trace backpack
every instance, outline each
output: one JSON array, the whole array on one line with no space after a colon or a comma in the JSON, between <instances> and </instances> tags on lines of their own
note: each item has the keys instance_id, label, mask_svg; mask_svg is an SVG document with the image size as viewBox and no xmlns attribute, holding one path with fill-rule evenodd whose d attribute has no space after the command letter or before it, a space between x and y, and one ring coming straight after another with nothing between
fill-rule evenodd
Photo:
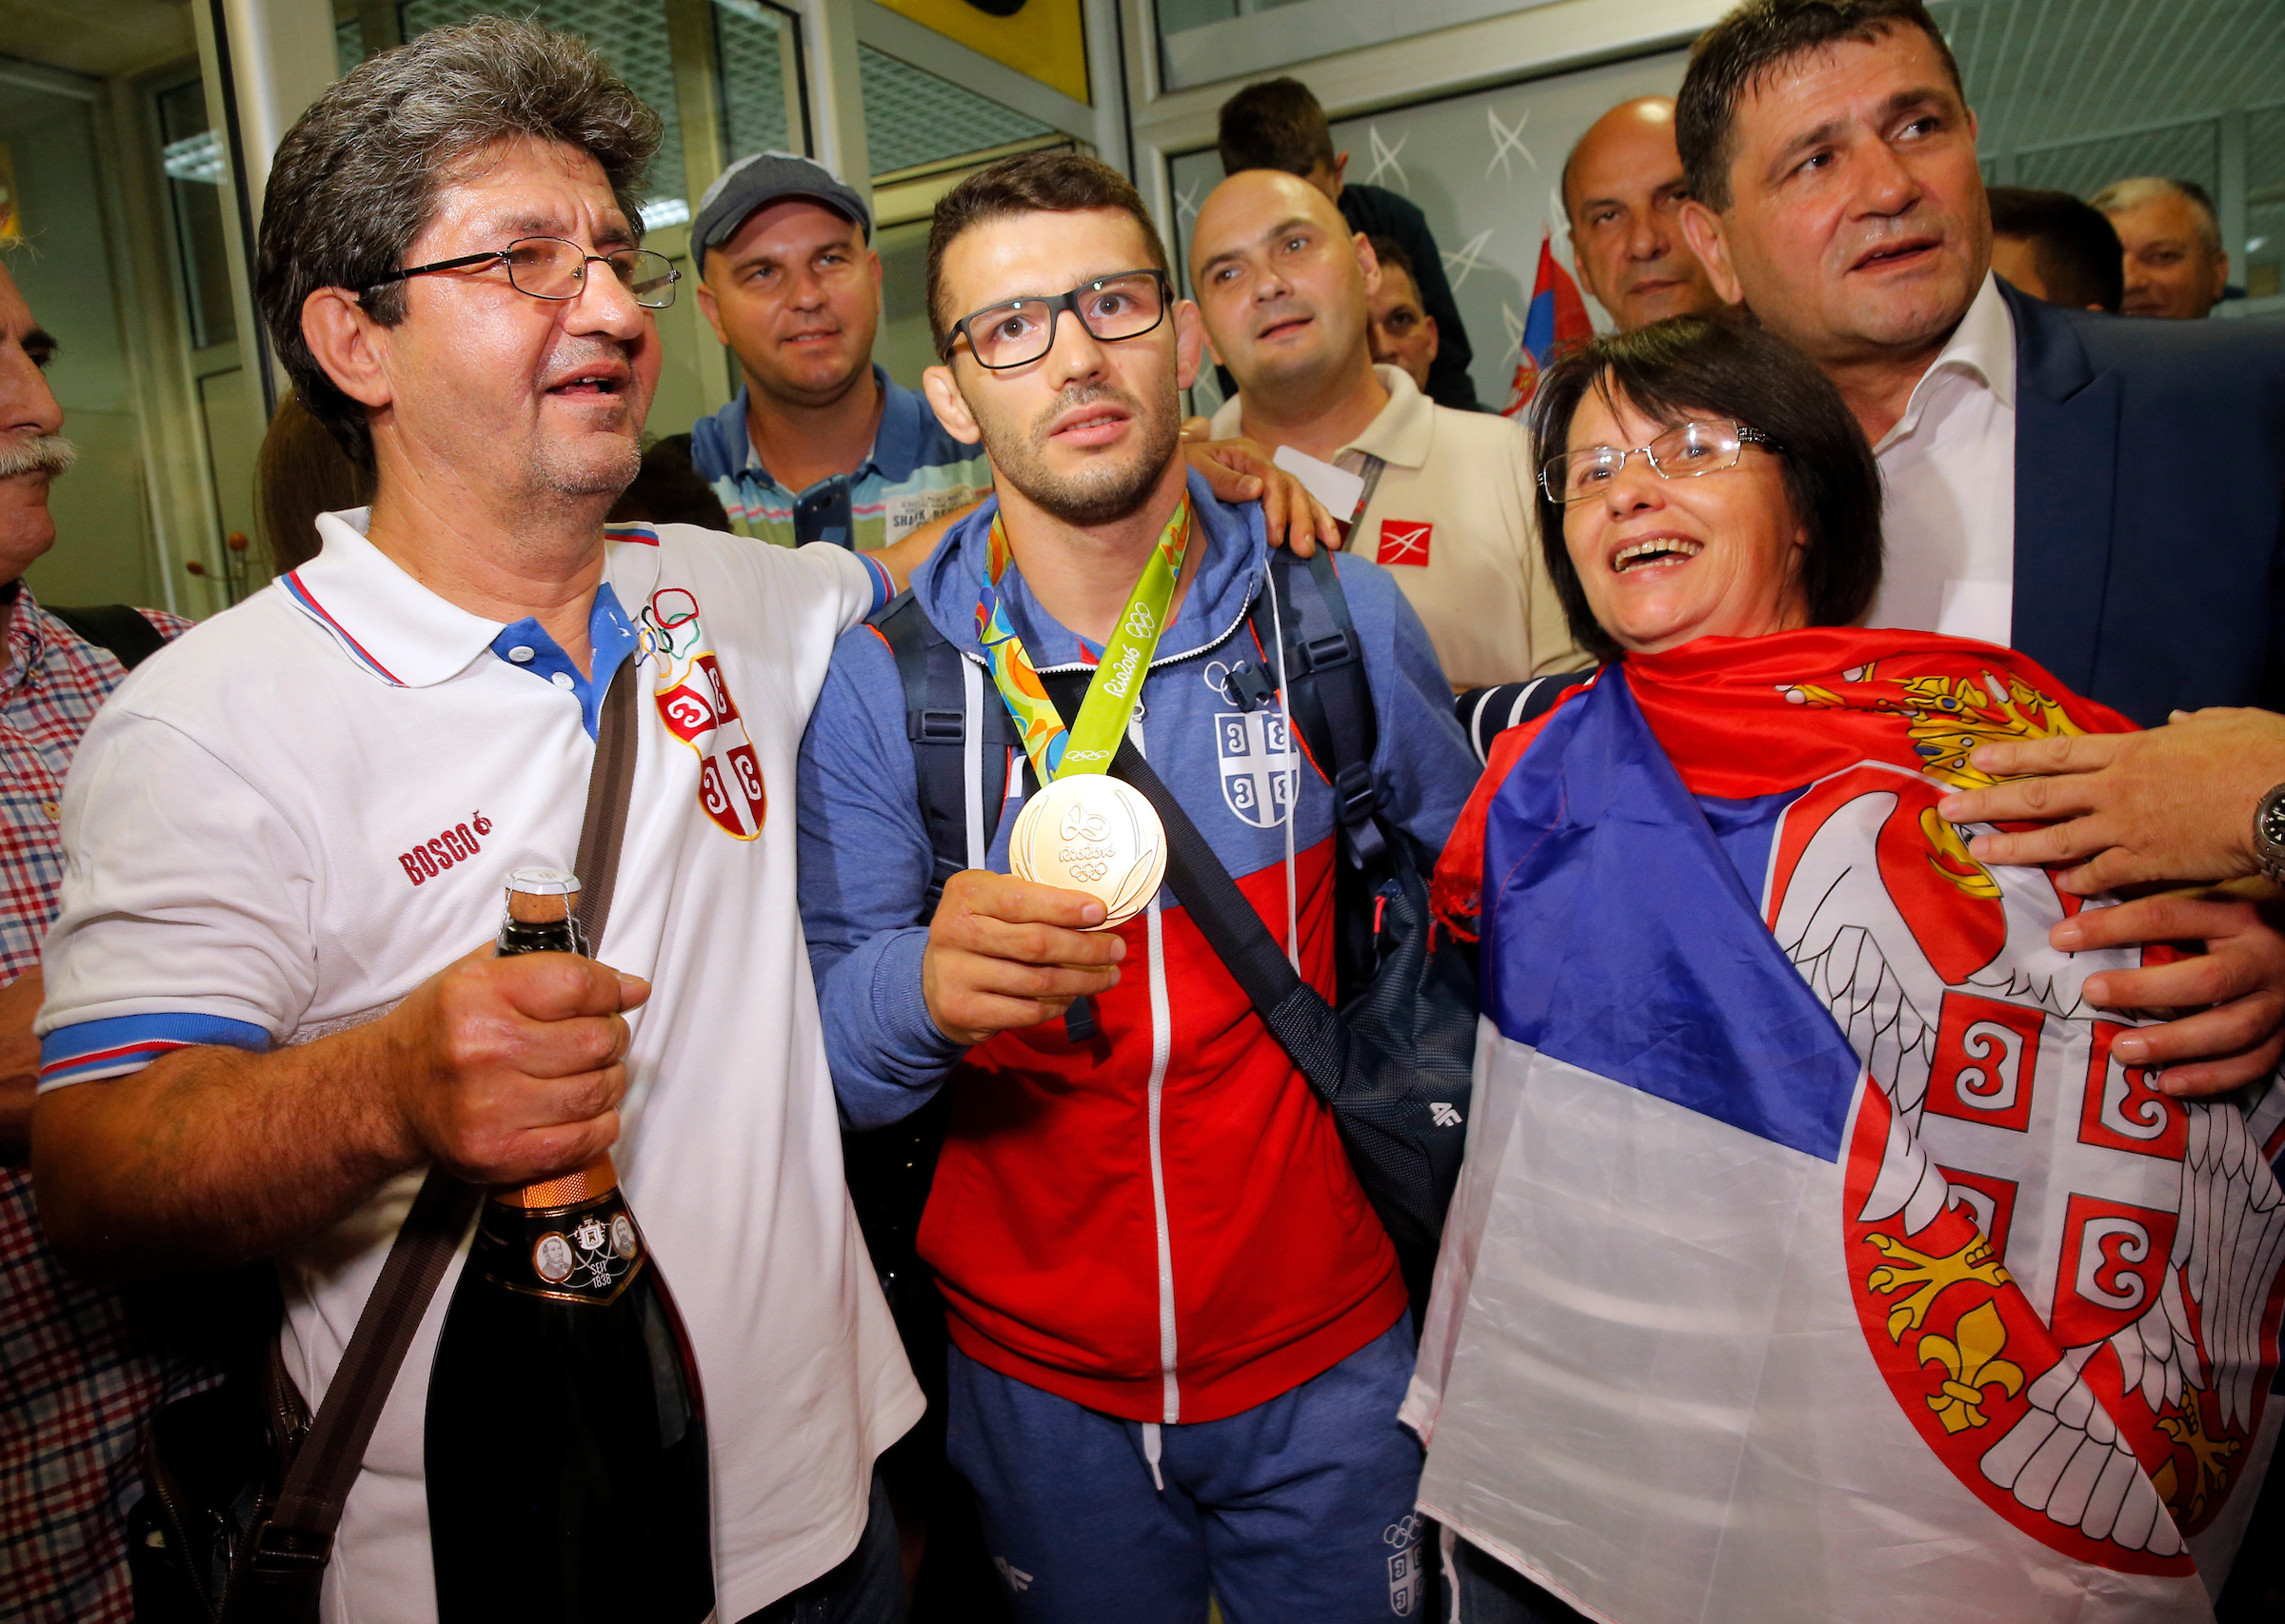
<instances>
[{"instance_id":1,"label":"backpack","mask_svg":"<svg viewBox=\"0 0 2285 1624\"><path fill-rule=\"evenodd\" d=\"M1282 625L1289 723L1333 787L1341 861L1335 864L1335 1004L1341 1022L1396 1066L1433 1080L1436 1107L1421 1103L1380 1133L1406 1165L1394 1195L1381 1155L1361 1143L1341 1107L1344 1142L1394 1243L1415 1310L1424 1307L1444 1210L1459 1173L1470 1093L1478 1004L1473 943L1436 940L1426 887L1436 856L1381 817L1372 768L1378 724L1362 646L1330 561L1321 553L1305 562L1282 549L1272 552L1266 590L1257 594L1247 621L1262 651L1278 649ZM1013 772L1030 775L1011 720L984 670L936 630L908 590L871 619L896 658L915 763L916 792L934 858L923 919L931 918L950 876L985 865ZM914 1245L944 1125L942 1090L925 1108L891 1127L848 1137L851 1192L883 1279L925 1280ZM1223 694L1239 710L1253 711L1276 699L1276 666L1242 658L1232 662ZM1090 1035L1090 1013L1078 1006L1065 1023L1076 1040Z\"/></svg>"}]
</instances>

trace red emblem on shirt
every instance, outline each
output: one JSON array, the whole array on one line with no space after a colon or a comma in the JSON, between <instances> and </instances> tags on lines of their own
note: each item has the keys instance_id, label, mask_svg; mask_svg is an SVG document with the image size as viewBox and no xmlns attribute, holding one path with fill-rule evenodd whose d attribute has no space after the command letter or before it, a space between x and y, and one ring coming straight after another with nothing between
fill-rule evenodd
<instances>
[{"instance_id":1,"label":"red emblem on shirt","mask_svg":"<svg viewBox=\"0 0 2285 1624\"><path fill-rule=\"evenodd\" d=\"M1383 565L1402 564L1424 567L1429 564L1432 523L1383 519L1381 523L1378 557L1377 562Z\"/></svg>"},{"instance_id":2,"label":"red emblem on shirt","mask_svg":"<svg viewBox=\"0 0 2285 1624\"><path fill-rule=\"evenodd\" d=\"M653 695L666 726L700 757L698 797L708 817L726 832L743 841L758 837L766 816L766 794L758 761L717 659L707 647L694 595L677 586L655 593L643 617L648 651L658 662Z\"/></svg>"}]
</instances>

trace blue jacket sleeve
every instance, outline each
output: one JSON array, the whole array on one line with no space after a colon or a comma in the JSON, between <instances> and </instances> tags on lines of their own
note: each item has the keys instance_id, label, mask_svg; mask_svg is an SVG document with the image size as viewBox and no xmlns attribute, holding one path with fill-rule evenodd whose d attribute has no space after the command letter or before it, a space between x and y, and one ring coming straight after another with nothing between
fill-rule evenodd
<instances>
[{"instance_id":1,"label":"blue jacket sleeve","mask_svg":"<svg viewBox=\"0 0 2285 1624\"><path fill-rule=\"evenodd\" d=\"M921 922L933 859L918 802L914 765L894 657L871 626L859 626L840 638L801 749L798 779L799 904L821 1008L828 1061L844 1125L860 1130L892 1123L926 1102L964 1049L938 1030L922 995L922 966L928 928Z\"/></svg>"},{"instance_id":2,"label":"blue jacket sleeve","mask_svg":"<svg viewBox=\"0 0 2285 1624\"><path fill-rule=\"evenodd\" d=\"M1338 554L1337 568L1361 637L1365 642L1378 729L1373 767L1383 815L1414 837L1433 855L1441 853L1479 776L1479 767L1454 714L1452 691L1419 616L1386 571L1361 559Z\"/></svg>"}]
</instances>

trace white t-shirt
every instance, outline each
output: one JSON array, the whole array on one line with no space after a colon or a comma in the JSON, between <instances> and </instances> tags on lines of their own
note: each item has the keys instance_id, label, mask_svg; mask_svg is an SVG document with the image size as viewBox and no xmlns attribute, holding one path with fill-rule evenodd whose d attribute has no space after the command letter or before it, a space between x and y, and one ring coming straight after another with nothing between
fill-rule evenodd
<instances>
[{"instance_id":1,"label":"white t-shirt","mask_svg":"<svg viewBox=\"0 0 2285 1624\"><path fill-rule=\"evenodd\" d=\"M1915 386L1904 414L1874 449L1883 476L1885 556L1882 583L1866 624L1941 632L2006 646L2011 644L2015 505L2015 338L2012 322L1995 276L1988 276L1945 347Z\"/></svg>"},{"instance_id":2,"label":"white t-shirt","mask_svg":"<svg viewBox=\"0 0 2285 1624\"><path fill-rule=\"evenodd\" d=\"M786 551L680 525L615 528L592 626L596 681L583 680L535 621L503 628L434 596L369 544L357 512L321 519L322 555L139 667L89 727L65 791L63 907L48 942L43 1088L120 1074L185 1043L303 1041L373 1016L497 931L506 874L521 864L571 866L594 748L588 727L620 650L636 659L640 751L613 909L597 957L653 982L650 1001L635 1013L617 1169L694 1343L708 1414L719 1616L735 1620L830 1569L856 1546L874 1459L923 1409L846 1197L835 1109L795 893L796 753L836 639L885 598L879 567L830 545ZM435 1614L421 1458L427 1373L457 1268L440 1287L387 1404L348 1503L325 1591L328 1624L427 1624ZM413 1171L283 1259L287 1364L313 1406L321 1399L422 1174Z\"/></svg>"},{"instance_id":3,"label":"white t-shirt","mask_svg":"<svg viewBox=\"0 0 2285 1624\"><path fill-rule=\"evenodd\" d=\"M1334 458L1340 466L1361 473L1371 456L1383 465L1348 542L1350 549L1387 567L1424 625L1450 683L1461 688L1494 685L1594 663L1577 649L1540 554L1528 436L1520 425L1498 415L1444 408L1424 396L1401 368L1381 364L1374 369L1391 398L1370 425ZM1211 422L1215 439L1242 434L1242 395L1223 404Z\"/></svg>"}]
</instances>

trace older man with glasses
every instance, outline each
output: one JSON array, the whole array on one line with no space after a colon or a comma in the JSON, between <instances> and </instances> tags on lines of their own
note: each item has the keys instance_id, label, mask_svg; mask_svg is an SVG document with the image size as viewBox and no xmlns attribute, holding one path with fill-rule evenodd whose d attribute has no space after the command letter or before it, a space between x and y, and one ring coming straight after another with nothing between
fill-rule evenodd
<instances>
[{"instance_id":1,"label":"older man with glasses","mask_svg":"<svg viewBox=\"0 0 2285 1624\"><path fill-rule=\"evenodd\" d=\"M319 98L279 147L264 212L257 296L298 395L377 481L371 509L323 516L319 556L139 670L91 728L64 802L64 912L50 940L34 1169L44 1222L68 1256L115 1270L272 1257L287 1289L283 1364L312 1407L323 1403L421 1173L434 1166L484 1187L549 1180L612 1154L651 1251L671 1275L706 1397L717 1617L883 1619L902 1613L895 1533L872 1468L922 1407L843 1187L837 1119L794 901L792 792L797 746L836 638L889 599L904 553L774 548L679 525L606 530L604 517L635 470L674 273L640 243L634 194L661 125L585 44L531 25L484 18L375 56ZM326 1615L420 1624L435 1616L422 1424L441 1293L386 1401L332 1547ZM636 762L613 908L592 959L492 955L506 875L519 865L572 866L599 741L632 734Z\"/></svg>"}]
</instances>

